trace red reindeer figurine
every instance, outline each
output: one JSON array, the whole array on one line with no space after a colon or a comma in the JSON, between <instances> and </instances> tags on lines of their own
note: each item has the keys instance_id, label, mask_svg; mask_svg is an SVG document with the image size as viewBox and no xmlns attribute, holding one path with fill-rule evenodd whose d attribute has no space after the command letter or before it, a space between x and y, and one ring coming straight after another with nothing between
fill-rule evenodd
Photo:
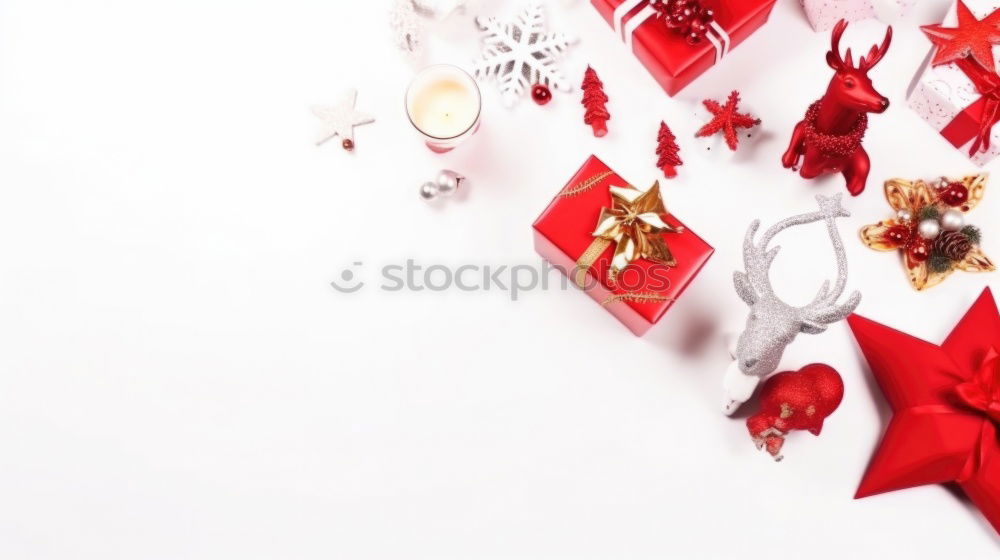
<instances>
[{"instance_id":1,"label":"red reindeer figurine","mask_svg":"<svg viewBox=\"0 0 1000 560\"><path fill-rule=\"evenodd\" d=\"M867 73L887 53L892 37L892 29L890 25L881 45L872 46L868 54L860 58L856 68L849 48L844 59L840 55L839 42L847 26L846 20L840 20L832 31L832 49L826 55L827 62L835 71L824 96L809 107L804 119L795 126L790 144L782 159L785 168L795 168L802 159L799 171L801 177L809 179L825 174L839 172L843 174L850 194L856 196L864 190L870 167L869 157L860 143L867 128L867 113L882 113L889 107L888 99L875 90Z\"/></svg>"}]
</instances>

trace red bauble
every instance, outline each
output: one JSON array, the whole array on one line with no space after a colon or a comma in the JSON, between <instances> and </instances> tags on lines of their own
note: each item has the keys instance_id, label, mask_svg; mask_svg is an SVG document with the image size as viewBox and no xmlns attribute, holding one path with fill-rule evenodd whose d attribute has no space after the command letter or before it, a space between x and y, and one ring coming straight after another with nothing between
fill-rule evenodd
<instances>
[{"instance_id":1,"label":"red bauble","mask_svg":"<svg viewBox=\"0 0 1000 560\"><path fill-rule=\"evenodd\" d=\"M907 256L912 262L921 263L927 260L930 255L930 245L921 239L916 240L907 247Z\"/></svg>"},{"instance_id":2,"label":"red bauble","mask_svg":"<svg viewBox=\"0 0 1000 560\"><path fill-rule=\"evenodd\" d=\"M902 247L911 239L912 231L910 227L903 225L897 225L888 229L885 234L886 239L894 245L898 247Z\"/></svg>"},{"instance_id":3,"label":"red bauble","mask_svg":"<svg viewBox=\"0 0 1000 560\"><path fill-rule=\"evenodd\" d=\"M342 148L347 151L353 151L355 146L353 140L349 139L344 139L342 142Z\"/></svg>"},{"instance_id":4,"label":"red bauble","mask_svg":"<svg viewBox=\"0 0 1000 560\"><path fill-rule=\"evenodd\" d=\"M552 98L551 90L543 84L536 84L532 87L531 96L534 102L539 105L546 105Z\"/></svg>"},{"instance_id":5,"label":"red bauble","mask_svg":"<svg viewBox=\"0 0 1000 560\"><path fill-rule=\"evenodd\" d=\"M942 202L952 207L956 207L961 205L968 201L969 191L962 183L954 182L949 184L939 191L939 197Z\"/></svg>"},{"instance_id":6,"label":"red bauble","mask_svg":"<svg viewBox=\"0 0 1000 560\"><path fill-rule=\"evenodd\" d=\"M940 346L916 338L856 315L849 316L847 321L893 413L882 440L857 490L856 498L928 484L956 483L1000 533L1000 440L997 436L1000 413L1000 316L990 290L986 289ZM936 517L940 512L927 512Z\"/></svg>"},{"instance_id":7,"label":"red bauble","mask_svg":"<svg viewBox=\"0 0 1000 560\"><path fill-rule=\"evenodd\" d=\"M843 398L844 387L842 379L836 370L824 364L810 364L795 372L781 372L767 379L760 392L760 411L747 420L747 427L758 448L765 448L777 461L782 459L780 452L786 434L793 430L806 430L816 435L820 434L825 418L834 412Z\"/></svg>"}]
</instances>

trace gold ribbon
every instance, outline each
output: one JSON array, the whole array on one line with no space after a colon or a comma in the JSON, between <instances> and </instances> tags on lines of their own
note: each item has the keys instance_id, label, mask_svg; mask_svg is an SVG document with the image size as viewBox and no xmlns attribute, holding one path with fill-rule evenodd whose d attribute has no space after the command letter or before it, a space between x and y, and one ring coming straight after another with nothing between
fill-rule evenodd
<instances>
[{"instance_id":1,"label":"gold ribbon","mask_svg":"<svg viewBox=\"0 0 1000 560\"><path fill-rule=\"evenodd\" d=\"M561 197L570 197L588 190L614 173L610 171L606 171L590 177L578 184L563 190L559 195Z\"/></svg>"},{"instance_id":2,"label":"gold ribbon","mask_svg":"<svg viewBox=\"0 0 1000 560\"><path fill-rule=\"evenodd\" d=\"M640 303L658 301L671 301L675 299L658 294L649 292L630 292L632 293L615 294L609 295L606 299L601 302L601 305L606 306L619 301L628 301Z\"/></svg>"},{"instance_id":3,"label":"gold ribbon","mask_svg":"<svg viewBox=\"0 0 1000 560\"><path fill-rule=\"evenodd\" d=\"M641 191L631 186L623 187L610 187L612 206L603 208L593 235L595 239L578 259L574 274L574 282L581 288L585 287L586 273L606 249L614 242L615 248L608 274L609 281L613 283L618 274L627 266L636 260L643 258L669 267L676 266L676 261L662 237L662 233L680 233L684 229L671 226L660 217L667 212L660 193L659 185L656 181L648 191ZM593 186L597 181L588 180L565 192L579 193ZM642 299L650 299L648 294Z\"/></svg>"}]
</instances>

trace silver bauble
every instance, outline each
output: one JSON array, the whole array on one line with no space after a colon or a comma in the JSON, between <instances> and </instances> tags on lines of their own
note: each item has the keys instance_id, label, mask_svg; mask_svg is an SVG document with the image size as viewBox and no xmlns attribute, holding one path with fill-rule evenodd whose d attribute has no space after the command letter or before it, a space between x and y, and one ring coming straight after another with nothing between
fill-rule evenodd
<instances>
[{"instance_id":1,"label":"silver bauble","mask_svg":"<svg viewBox=\"0 0 1000 560\"><path fill-rule=\"evenodd\" d=\"M947 211L940 217L940 224L943 229L947 231L957 231L962 229L965 225L964 214L957 210L952 209Z\"/></svg>"},{"instance_id":2,"label":"silver bauble","mask_svg":"<svg viewBox=\"0 0 1000 560\"><path fill-rule=\"evenodd\" d=\"M918 226L918 233L922 238L930 240L936 238L940 232L940 226L937 220L932 218L928 218L921 221Z\"/></svg>"},{"instance_id":3,"label":"silver bauble","mask_svg":"<svg viewBox=\"0 0 1000 560\"><path fill-rule=\"evenodd\" d=\"M433 182L425 182L420 188L419 192L422 199L427 200L432 200L436 198L439 194L438 190L438 186Z\"/></svg>"},{"instance_id":4,"label":"silver bauble","mask_svg":"<svg viewBox=\"0 0 1000 560\"><path fill-rule=\"evenodd\" d=\"M435 181L439 195L444 196L451 196L459 187L464 178L456 172L449 170L441 170L438 174Z\"/></svg>"},{"instance_id":5,"label":"silver bauble","mask_svg":"<svg viewBox=\"0 0 1000 560\"><path fill-rule=\"evenodd\" d=\"M907 222L911 221L913 217L912 212L906 209L902 209L897 212L897 218L901 221Z\"/></svg>"}]
</instances>

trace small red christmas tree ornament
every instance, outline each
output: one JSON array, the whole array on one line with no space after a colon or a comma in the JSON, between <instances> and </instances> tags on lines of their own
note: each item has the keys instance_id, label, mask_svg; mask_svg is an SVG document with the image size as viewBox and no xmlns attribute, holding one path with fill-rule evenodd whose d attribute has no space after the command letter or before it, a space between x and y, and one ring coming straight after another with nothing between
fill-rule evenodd
<instances>
[{"instance_id":1,"label":"small red christmas tree ornament","mask_svg":"<svg viewBox=\"0 0 1000 560\"><path fill-rule=\"evenodd\" d=\"M798 171L802 178L811 179L825 174L842 173L851 196L857 196L864 190L870 169L869 156L862 146L862 139L868 126L867 113L882 113L889 107L889 100L875 89L868 73L885 55L891 43L892 27L888 28L881 44L872 46L867 54L860 57L855 67L849 48L842 56L839 44L848 23L841 19L833 29L831 40L831 50L827 52L826 61L835 72L822 98L815 102L807 109L804 119L795 125L790 143L782 158L783 167Z\"/></svg>"},{"instance_id":2,"label":"small red christmas tree ornament","mask_svg":"<svg viewBox=\"0 0 1000 560\"><path fill-rule=\"evenodd\" d=\"M758 449L766 449L777 462L783 458L780 452L786 435L793 430L806 430L818 436L823 428L824 419L834 412L843 398L844 387L842 379L836 370L824 364L810 364L795 372L781 372L767 379L760 392L761 407L759 412L747 420L747 427Z\"/></svg>"},{"instance_id":3,"label":"small red christmas tree ornament","mask_svg":"<svg viewBox=\"0 0 1000 560\"><path fill-rule=\"evenodd\" d=\"M585 108L584 122L592 127L595 137L604 137L608 131L606 123L611 117L604 104L609 100L603 89L603 84L594 70L588 65L582 84L583 96L582 103Z\"/></svg>"},{"instance_id":4,"label":"small red christmas tree ornament","mask_svg":"<svg viewBox=\"0 0 1000 560\"><path fill-rule=\"evenodd\" d=\"M726 142L729 148L734 151L738 148L737 128L749 128L761 124L760 120L747 113L741 113L737 111L739 100L739 92L734 90L730 94L725 105L721 105L716 101L708 99L703 101L704 106L713 114L713 119L696 132L695 137L707 137L722 131Z\"/></svg>"},{"instance_id":5,"label":"small red christmas tree ornament","mask_svg":"<svg viewBox=\"0 0 1000 560\"><path fill-rule=\"evenodd\" d=\"M664 174L667 178L674 178L677 174L675 167L682 165L683 162L679 156L679 146L676 144L675 137L665 122L661 121L657 140L658 144L656 151L658 158L657 167L661 169Z\"/></svg>"}]
</instances>

